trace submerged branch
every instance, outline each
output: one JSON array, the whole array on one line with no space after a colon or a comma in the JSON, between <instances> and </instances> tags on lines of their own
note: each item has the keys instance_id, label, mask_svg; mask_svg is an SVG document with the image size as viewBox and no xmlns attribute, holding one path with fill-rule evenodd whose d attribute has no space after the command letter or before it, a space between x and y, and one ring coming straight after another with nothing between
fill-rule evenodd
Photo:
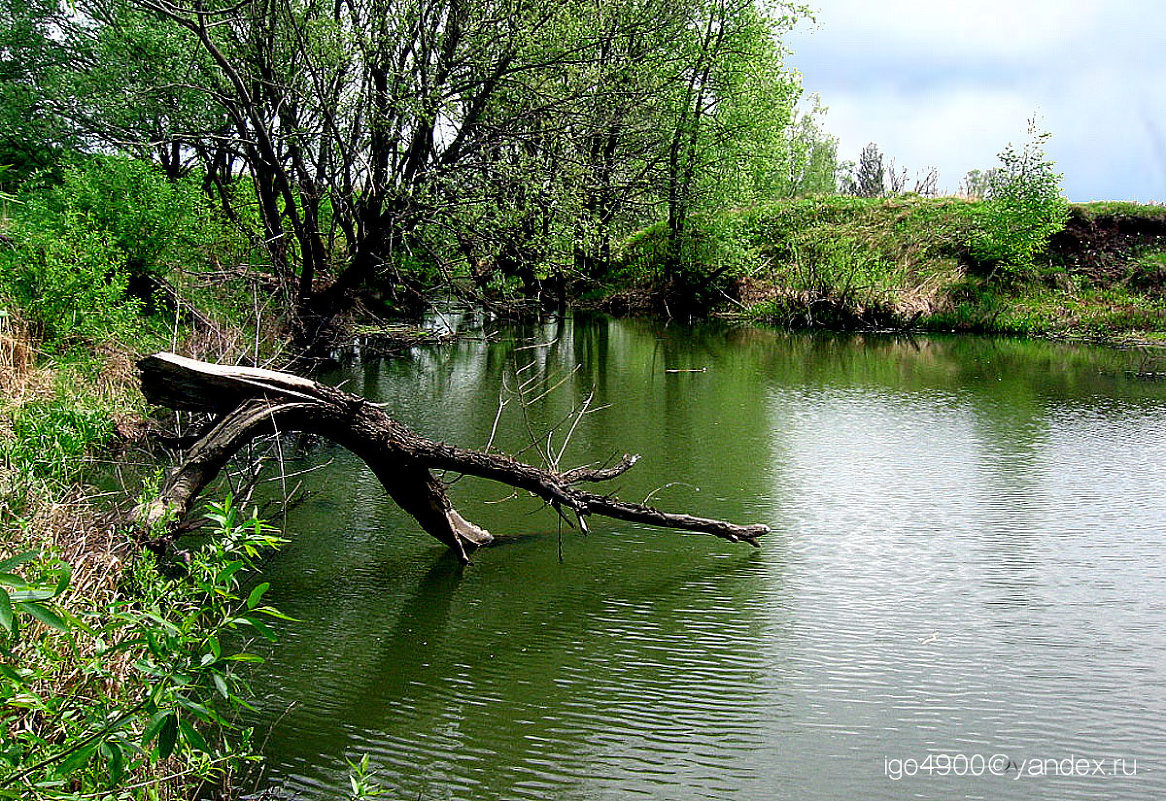
<instances>
[{"instance_id":1,"label":"submerged branch","mask_svg":"<svg viewBox=\"0 0 1166 801\"><path fill-rule=\"evenodd\" d=\"M149 401L176 409L208 412L219 416L214 426L199 440L167 480L158 499L138 509L138 521L149 526L169 516L185 516L199 493L240 449L260 435L292 430L324 436L356 454L367 463L390 496L416 519L423 529L466 558L466 549L488 544L493 536L457 513L445 493L445 485L430 471L442 470L491 480L535 494L557 510L570 509L586 531L585 517L595 515L684 531L711 534L733 542L757 543L757 538L770 530L762 524L743 526L728 522L668 512L579 489L578 483L609 481L632 468L640 457L628 454L612 467L594 468L582 467L562 472L537 468L506 455L465 449L421 437L364 398L290 374L257 368L217 365L160 352L139 362L143 392Z\"/></svg>"}]
</instances>

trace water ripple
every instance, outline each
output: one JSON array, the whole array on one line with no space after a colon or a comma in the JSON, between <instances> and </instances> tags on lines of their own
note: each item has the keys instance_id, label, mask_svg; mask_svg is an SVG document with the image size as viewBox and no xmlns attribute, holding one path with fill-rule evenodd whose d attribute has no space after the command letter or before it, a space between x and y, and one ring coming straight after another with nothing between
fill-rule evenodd
<instances>
[{"instance_id":1,"label":"water ripple","mask_svg":"<svg viewBox=\"0 0 1166 801\"><path fill-rule=\"evenodd\" d=\"M270 567L273 602L304 622L289 629L255 683L264 696L257 716L276 778L305 801L335 797L346 785L346 762L367 753L390 797L458 799L901 799L1021 798L1048 801L1166 797L1166 773L1155 762L1166 749L1166 499L1166 399L1156 388L1126 381L1120 354L989 340L841 341L745 332L708 334L608 321L530 335L540 343L559 337L561 368L588 357L575 390L614 406L580 424L578 461L600 461L624 448L648 455L620 490L635 498L680 480L655 496L662 504L775 526L761 552L597 520L592 535L557 534L553 518L480 503L498 494L458 484L458 502L493 530L523 536L482 554L465 571L437 551L346 462L316 476L319 507L306 504L293 523L320 536L298 535ZM366 380L409 423L460 442L484 442L493 420L506 344L463 343ZM1139 776L1106 780L887 779L885 760L940 752L1040 758L1138 758ZM710 380L674 382L660 371L675 358L708 364ZM570 409L570 399L529 410L534 418L557 421ZM503 425L499 434L522 439L523 429Z\"/></svg>"}]
</instances>

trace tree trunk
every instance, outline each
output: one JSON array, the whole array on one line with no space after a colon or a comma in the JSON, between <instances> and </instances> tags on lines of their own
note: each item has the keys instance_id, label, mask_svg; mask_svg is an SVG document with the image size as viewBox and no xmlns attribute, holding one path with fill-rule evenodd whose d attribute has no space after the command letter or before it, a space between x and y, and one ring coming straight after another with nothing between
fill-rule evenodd
<instances>
[{"instance_id":1,"label":"tree trunk","mask_svg":"<svg viewBox=\"0 0 1166 801\"><path fill-rule=\"evenodd\" d=\"M464 449L422 438L363 398L290 374L256 368L213 365L168 353L158 353L139 362L143 392L149 401L176 409L218 414L216 424L193 447L163 485L158 498L136 510L137 521L150 526L164 519L175 520L188 513L197 496L239 449L258 436L301 430L327 438L355 453L367 463L392 498L416 519L421 528L454 550L464 562L468 551L493 541L490 533L466 520L451 506L443 483L430 472L435 468L493 480L538 495L565 518L564 510L571 511L584 531L586 517L593 514L691 532L709 533L733 542L745 541L757 547L757 537L769 531L766 525L742 526L722 521L671 513L582 490L576 485L613 479L632 467L639 457L625 456L615 467L552 472L519 462L509 456Z\"/></svg>"}]
</instances>

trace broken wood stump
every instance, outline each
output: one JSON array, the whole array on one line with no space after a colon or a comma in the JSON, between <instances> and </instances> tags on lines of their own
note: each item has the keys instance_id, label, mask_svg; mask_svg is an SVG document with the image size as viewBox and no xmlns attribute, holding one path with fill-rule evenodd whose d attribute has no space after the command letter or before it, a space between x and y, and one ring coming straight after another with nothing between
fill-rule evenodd
<instances>
[{"instance_id":1,"label":"broken wood stump","mask_svg":"<svg viewBox=\"0 0 1166 801\"><path fill-rule=\"evenodd\" d=\"M148 401L174 409L211 413L216 419L166 479L158 497L136 510L137 521L149 527L168 516L173 520L188 514L195 499L238 451L257 437L294 431L319 435L353 452L366 463L395 502L416 519L421 528L454 550L462 561L468 561L467 551L492 542L490 533L464 518L451 504L442 481L431 471L443 470L497 481L540 497L564 517L569 510L585 532L587 516L596 515L683 531L712 534L732 542L747 542L757 547L757 538L770 530L761 524L743 526L723 521L672 513L583 490L577 485L610 480L631 469L639 457L627 455L616 465L605 468L578 468L562 472L540 469L503 454L465 449L423 438L362 397L288 373L257 368L217 365L162 351L139 361L142 390Z\"/></svg>"}]
</instances>

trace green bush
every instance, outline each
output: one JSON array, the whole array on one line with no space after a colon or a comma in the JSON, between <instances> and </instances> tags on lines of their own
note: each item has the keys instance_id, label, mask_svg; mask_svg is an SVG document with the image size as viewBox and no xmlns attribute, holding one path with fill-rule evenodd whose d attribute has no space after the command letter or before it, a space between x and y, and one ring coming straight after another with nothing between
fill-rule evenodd
<instances>
[{"instance_id":1,"label":"green bush","mask_svg":"<svg viewBox=\"0 0 1166 801\"><path fill-rule=\"evenodd\" d=\"M38 208L39 223L60 230L80 226L98 233L124 261L123 270L131 276L161 275L188 259L192 250L206 245L213 234L209 209L198 182L190 178L174 181L167 178L159 167L147 161L117 157L94 157L80 165L66 170L62 183L47 192Z\"/></svg>"},{"instance_id":2,"label":"green bush","mask_svg":"<svg viewBox=\"0 0 1166 801\"><path fill-rule=\"evenodd\" d=\"M250 749L249 732L239 730L230 718L250 693L240 668L262 659L244 652L232 652L223 640L237 640L239 630L275 638L267 620L286 617L262 602L268 583L243 590L242 580L263 552L280 542L271 529L254 517L244 518L229 498L206 515L215 528L213 541L192 555L186 578L166 581L154 569L137 567L132 597L80 609L68 566L30 552L0 562L0 774L0 798L159 798L158 761L173 758L165 771L172 774L177 763L179 783L193 786L240 767Z\"/></svg>"},{"instance_id":3,"label":"green bush","mask_svg":"<svg viewBox=\"0 0 1166 801\"><path fill-rule=\"evenodd\" d=\"M8 247L0 247L0 296L12 299L48 350L60 350L80 341L93 343L108 339L122 339L132 335L142 304L149 296L149 278L160 276L190 258L191 252L210 241L212 217L194 182L171 182L150 163L123 158L96 157L65 171L62 182L27 189L12 205Z\"/></svg>"},{"instance_id":4,"label":"green bush","mask_svg":"<svg viewBox=\"0 0 1166 801\"><path fill-rule=\"evenodd\" d=\"M715 273L735 275L749 274L758 269L762 263L746 224L746 218L738 212L696 216L689 221L687 229L675 245L679 249L677 271L673 279L698 284ZM659 222L628 237L620 246L621 255L614 277L630 283L649 283L668 278L667 271L672 243L667 223Z\"/></svg>"},{"instance_id":5,"label":"green bush","mask_svg":"<svg viewBox=\"0 0 1166 801\"><path fill-rule=\"evenodd\" d=\"M12 298L48 351L59 350L78 340L95 343L105 339L121 338L133 328L141 302L126 296L128 277L122 268L123 258L101 233L71 222L60 231L27 232L20 247L0 256L0 293Z\"/></svg>"},{"instance_id":6,"label":"green bush","mask_svg":"<svg viewBox=\"0 0 1166 801\"><path fill-rule=\"evenodd\" d=\"M981 206L981 232L972 241L972 254L994 272L999 269L1011 277L1023 277L1032 272L1036 255L1043 251L1052 235L1063 229L1069 215L1069 207L1060 190L1061 174L1054 172L1054 163L1046 158L1043 147L1051 134L1038 131L1030 121L1029 133L1031 138L1019 152L1011 144L998 155L1002 166L990 172L986 202Z\"/></svg>"}]
</instances>

